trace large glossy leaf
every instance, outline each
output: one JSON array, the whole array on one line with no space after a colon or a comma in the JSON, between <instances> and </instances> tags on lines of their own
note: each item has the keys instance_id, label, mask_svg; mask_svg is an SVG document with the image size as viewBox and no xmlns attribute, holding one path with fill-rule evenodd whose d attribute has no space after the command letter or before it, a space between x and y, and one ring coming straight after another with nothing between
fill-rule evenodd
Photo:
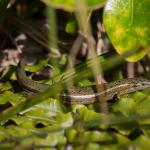
<instances>
[{"instance_id":1,"label":"large glossy leaf","mask_svg":"<svg viewBox=\"0 0 150 150\"><path fill-rule=\"evenodd\" d=\"M139 49L137 48L144 49L139 53L137 53L131 57L130 57L126 60L133 61L137 61L144 57L147 53L150 46L150 29L149 31L150 25L150 10L149 12L150 6L150 1L148 0L108 0L104 11L104 23L106 31L108 34L115 48L119 54L135 49Z\"/></svg>"},{"instance_id":2,"label":"large glossy leaf","mask_svg":"<svg viewBox=\"0 0 150 150\"><path fill-rule=\"evenodd\" d=\"M68 11L75 11L77 9L76 6L76 2L78 1L74 0L64 0L66 1L62 0L41 0L44 2L48 5L49 5L56 8L60 8L64 9ZM106 0L84 0L85 2L85 3L89 9L92 9L97 8L103 5L104 4Z\"/></svg>"}]
</instances>

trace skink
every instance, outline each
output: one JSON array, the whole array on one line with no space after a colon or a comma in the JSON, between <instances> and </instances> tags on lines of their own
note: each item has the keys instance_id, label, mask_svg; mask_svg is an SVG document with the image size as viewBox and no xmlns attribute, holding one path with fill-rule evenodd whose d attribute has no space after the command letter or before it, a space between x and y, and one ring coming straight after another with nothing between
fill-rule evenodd
<instances>
[{"instance_id":1,"label":"skink","mask_svg":"<svg viewBox=\"0 0 150 150\"><path fill-rule=\"evenodd\" d=\"M108 83L106 83L102 85L99 85L97 86L104 87L102 91L101 89L100 92L97 92L97 89L95 85L94 86L82 87L70 87L68 91L66 90L61 93L57 94L57 95L62 97L64 105L65 104L89 104L100 101L99 100L100 97L101 99L102 97L103 101L108 101L114 98L115 96L119 97L122 95L134 92L140 90L147 89L145 88L150 88L150 81L144 78L129 78L127 79L119 80ZM40 92L50 88L50 85L46 84L39 83L33 80L29 79L26 75L24 68L26 64L26 60L24 59L22 59L18 64L16 74L18 82L22 87L30 91L35 92Z\"/></svg>"}]
</instances>

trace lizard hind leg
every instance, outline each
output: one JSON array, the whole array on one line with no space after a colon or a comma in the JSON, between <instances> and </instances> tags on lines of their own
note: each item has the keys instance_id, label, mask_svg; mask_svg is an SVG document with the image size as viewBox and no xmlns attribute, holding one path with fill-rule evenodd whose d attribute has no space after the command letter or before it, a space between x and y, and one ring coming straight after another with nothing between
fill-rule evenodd
<instances>
[{"instance_id":1,"label":"lizard hind leg","mask_svg":"<svg viewBox=\"0 0 150 150\"><path fill-rule=\"evenodd\" d=\"M115 103L120 99L120 95L116 93L115 93L113 97L114 98L112 98L106 102L110 103Z\"/></svg>"}]
</instances>

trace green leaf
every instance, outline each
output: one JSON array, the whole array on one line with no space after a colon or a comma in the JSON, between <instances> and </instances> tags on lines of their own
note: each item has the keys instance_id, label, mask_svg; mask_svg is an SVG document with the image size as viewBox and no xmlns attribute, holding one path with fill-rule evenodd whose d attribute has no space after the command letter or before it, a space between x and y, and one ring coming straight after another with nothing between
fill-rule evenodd
<instances>
[{"instance_id":1,"label":"green leaf","mask_svg":"<svg viewBox=\"0 0 150 150\"><path fill-rule=\"evenodd\" d=\"M106 31L112 42L116 50L119 54L122 54L128 51L130 51L136 49L140 49L141 51L132 56L126 59L129 61L137 61L144 57L148 52L150 47L150 29L149 31L150 25L150 10L149 12L150 5L150 1L148 0L108 0L106 5L105 7L104 14L103 19L104 17L104 23Z\"/></svg>"},{"instance_id":2,"label":"green leaf","mask_svg":"<svg viewBox=\"0 0 150 150\"><path fill-rule=\"evenodd\" d=\"M59 118L60 115L59 114L63 115L66 110L65 106L60 103L61 102L55 99L48 98L47 100L39 104L35 105L35 106L24 111L20 113L21 115L26 116L24 117L30 119L30 122L33 122L34 125L38 125L36 124L41 123L46 126L50 124L50 123L52 124L57 122L57 120L58 119L59 121L59 126L61 121L58 118ZM14 118L13 121L14 119L16 123L20 122L20 121L24 124L20 118L19 117L19 121L18 118ZM64 115L62 118L66 120L62 123L62 125L65 121L68 122L66 117L64 117L68 115ZM26 118L25 120L24 118L25 122L27 122ZM57 117L57 119L56 118L54 117Z\"/></svg>"},{"instance_id":3,"label":"green leaf","mask_svg":"<svg viewBox=\"0 0 150 150\"><path fill-rule=\"evenodd\" d=\"M27 70L34 72L40 71L42 69L47 66L47 64L46 60L41 60L38 64L26 66Z\"/></svg>"},{"instance_id":4,"label":"green leaf","mask_svg":"<svg viewBox=\"0 0 150 150\"><path fill-rule=\"evenodd\" d=\"M102 150L100 145L93 143L88 143L90 144L86 144L88 145L82 149L91 150L97 150L101 149Z\"/></svg>"},{"instance_id":5,"label":"green leaf","mask_svg":"<svg viewBox=\"0 0 150 150\"><path fill-rule=\"evenodd\" d=\"M0 94L0 104L4 104L8 102L9 102L13 105L14 105L18 104L22 99L23 101L23 99L22 95L18 94L15 94L10 91L5 91L4 93Z\"/></svg>"},{"instance_id":6,"label":"green leaf","mask_svg":"<svg viewBox=\"0 0 150 150\"><path fill-rule=\"evenodd\" d=\"M12 84L11 86L10 82L6 82L1 85L0 86L0 90L2 91L6 91L12 89Z\"/></svg>"},{"instance_id":7,"label":"green leaf","mask_svg":"<svg viewBox=\"0 0 150 150\"><path fill-rule=\"evenodd\" d=\"M15 73L14 72L16 71L16 67L14 66L8 66L10 67L5 67L5 69L4 69L2 74L1 77L2 80L5 81L12 79L12 80L17 79L15 77Z\"/></svg>"},{"instance_id":8,"label":"green leaf","mask_svg":"<svg viewBox=\"0 0 150 150\"><path fill-rule=\"evenodd\" d=\"M77 23L74 17L72 16L71 16L66 26L65 31L69 33L71 33L75 32L75 31L77 28Z\"/></svg>"},{"instance_id":9,"label":"green leaf","mask_svg":"<svg viewBox=\"0 0 150 150\"><path fill-rule=\"evenodd\" d=\"M48 5L49 5L55 8L60 8L64 9L68 11L73 11L77 10L76 5L76 0L64 0L66 1L62 0L41 0L44 2ZM85 3L90 10L92 9L93 11L93 9L101 7L105 2L107 0L84 0Z\"/></svg>"},{"instance_id":10,"label":"green leaf","mask_svg":"<svg viewBox=\"0 0 150 150\"><path fill-rule=\"evenodd\" d=\"M135 115L136 118L136 114L142 115L147 114L149 114L150 112L150 97L148 93L140 92L136 92L133 94L129 96L131 97L126 97L125 99L125 97L120 99L119 102L113 105L113 108L115 112L119 111L123 113L125 115L129 115L127 116L134 115ZM150 93L150 90L149 91Z\"/></svg>"},{"instance_id":11,"label":"green leaf","mask_svg":"<svg viewBox=\"0 0 150 150\"><path fill-rule=\"evenodd\" d=\"M149 136L141 136L134 141L134 146L135 144L137 149L138 148L139 150L143 150L146 149L144 150L148 149L146 150L150 149L150 147Z\"/></svg>"}]
</instances>

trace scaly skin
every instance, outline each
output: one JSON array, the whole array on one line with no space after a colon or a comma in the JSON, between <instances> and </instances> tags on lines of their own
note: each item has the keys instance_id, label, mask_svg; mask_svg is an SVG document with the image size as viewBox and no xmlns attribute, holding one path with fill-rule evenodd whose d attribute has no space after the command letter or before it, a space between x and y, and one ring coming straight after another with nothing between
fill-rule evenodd
<instances>
[{"instance_id":1,"label":"scaly skin","mask_svg":"<svg viewBox=\"0 0 150 150\"><path fill-rule=\"evenodd\" d=\"M104 87L103 90L97 91L97 90L96 86L80 87L72 87L67 91L66 89L64 92L57 94L57 95L62 97L65 104L90 104L96 102L98 102L100 98L101 99L104 101L107 101L112 99L116 96L118 97L125 94L131 93L136 91L141 90L148 88L150 88L150 81L146 79L142 78L129 78L127 79L119 80L108 83L106 83L102 85L99 85L97 86ZM23 88L28 90L32 92L40 92L50 88L50 85L46 84L39 83L33 80L29 79L26 75L24 68L26 63L25 59L22 59L19 63L17 67L17 71L16 73L18 82Z\"/></svg>"}]
</instances>

